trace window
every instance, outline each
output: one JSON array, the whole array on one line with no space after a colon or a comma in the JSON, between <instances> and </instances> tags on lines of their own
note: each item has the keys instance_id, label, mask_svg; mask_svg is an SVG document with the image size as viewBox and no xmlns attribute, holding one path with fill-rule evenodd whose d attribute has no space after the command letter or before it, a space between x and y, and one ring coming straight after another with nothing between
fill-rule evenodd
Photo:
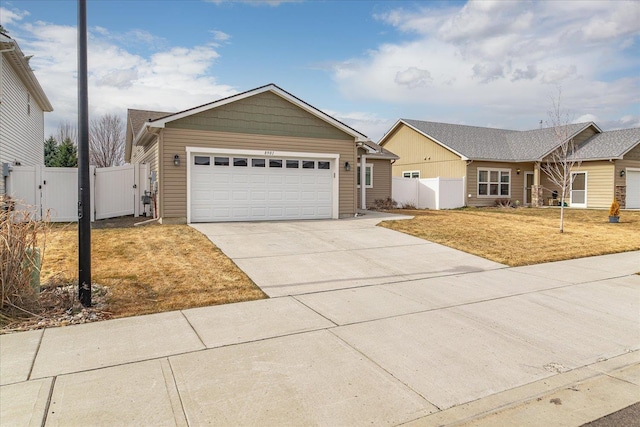
<instances>
[{"instance_id":1,"label":"window","mask_svg":"<svg viewBox=\"0 0 640 427\"><path fill-rule=\"evenodd\" d=\"M330 169L330 162L328 161L318 161L318 169Z\"/></svg>"},{"instance_id":2,"label":"window","mask_svg":"<svg viewBox=\"0 0 640 427\"><path fill-rule=\"evenodd\" d=\"M233 162L233 166L236 167L246 167L248 166L248 162L247 158L234 158Z\"/></svg>"},{"instance_id":3,"label":"window","mask_svg":"<svg viewBox=\"0 0 640 427\"><path fill-rule=\"evenodd\" d=\"M402 176L405 178L420 178L420 171L403 171Z\"/></svg>"},{"instance_id":4,"label":"window","mask_svg":"<svg viewBox=\"0 0 640 427\"><path fill-rule=\"evenodd\" d=\"M252 167L260 167L264 168L266 164L266 163L265 159L252 159Z\"/></svg>"},{"instance_id":5,"label":"window","mask_svg":"<svg viewBox=\"0 0 640 427\"><path fill-rule=\"evenodd\" d=\"M302 162L302 168L305 169L314 169L315 167L315 163L314 161L304 160Z\"/></svg>"},{"instance_id":6,"label":"window","mask_svg":"<svg viewBox=\"0 0 640 427\"><path fill-rule=\"evenodd\" d=\"M510 170L500 169L478 169L478 197L510 197Z\"/></svg>"},{"instance_id":7,"label":"window","mask_svg":"<svg viewBox=\"0 0 640 427\"><path fill-rule=\"evenodd\" d=\"M299 161L297 160L286 160L286 168L299 168Z\"/></svg>"},{"instance_id":8,"label":"window","mask_svg":"<svg viewBox=\"0 0 640 427\"><path fill-rule=\"evenodd\" d=\"M282 160L274 159L269 159L269 167L272 168L282 168L282 164L283 162Z\"/></svg>"},{"instance_id":9,"label":"window","mask_svg":"<svg viewBox=\"0 0 640 427\"><path fill-rule=\"evenodd\" d=\"M206 165L210 165L210 157L208 156L195 156L194 159L194 165L202 165L202 166Z\"/></svg>"},{"instance_id":10,"label":"window","mask_svg":"<svg viewBox=\"0 0 640 427\"><path fill-rule=\"evenodd\" d=\"M229 166L229 157L214 157L214 165L217 166Z\"/></svg>"},{"instance_id":11,"label":"window","mask_svg":"<svg viewBox=\"0 0 640 427\"><path fill-rule=\"evenodd\" d=\"M365 168L365 188L371 188L373 187L372 180L372 173L373 165L367 164ZM358 166L357 171L357 186L359 187L361 183L361 170L360 166Z\"/></svg>"}]
</instances>

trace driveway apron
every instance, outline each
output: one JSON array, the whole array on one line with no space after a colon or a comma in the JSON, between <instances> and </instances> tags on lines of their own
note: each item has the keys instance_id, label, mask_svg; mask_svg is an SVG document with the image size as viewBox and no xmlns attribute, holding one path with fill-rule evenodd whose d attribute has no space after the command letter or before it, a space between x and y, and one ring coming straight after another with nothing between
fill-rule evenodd
<instances>
[{"instance_id":1,"label":"driveway apron","mask_svg":"<svg viewBox=\"0 0 640 427\"><path fill-rule=\"evenodd\" d=\"M374 285L386 284L418 279L497 269L505 266L485 259L401 233L376 226L382 219L399 219L403 216L368 214L358 218L338 220L282 222L192 224L192 227L203 233L244 271L270 297L296 295Z\"/></svg>"}]
</instances>

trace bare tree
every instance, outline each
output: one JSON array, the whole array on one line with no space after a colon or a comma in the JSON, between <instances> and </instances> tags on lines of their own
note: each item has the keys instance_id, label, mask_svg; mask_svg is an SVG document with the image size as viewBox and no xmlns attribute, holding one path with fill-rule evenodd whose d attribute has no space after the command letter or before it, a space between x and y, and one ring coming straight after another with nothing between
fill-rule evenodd
<instances>
[{"instance_id":1,"label":"bare tree","mask_svg":"<svg viewBox=\"0 0 640 427\"><path fill-rule=\"evenodd\" d=\"M77 146L77 139L78 141L77 132L77 127L68 121L63 121L65 122L60 122L57 130L57 134L55 138L58 143L62 143L68 139L72 142L73 145Z\"/></svg>"},{"instance_id":2,"label":"bare tree","mask_svg":"<svg viewBox=\"0 0 640 427\"><path fill-rule=\"evenodd\" d=\"M574 142L569 125L571 121L569 113L561 108L561 91L559 88L557 98L552 98L553 110L549 111L547 123L548 127L553 128L554 137L557 147L545 158L541 169L560 192L560 221L559 232L564 233L564 199L569 194L574 177L572 173L573 170L580 167L581 161L576 158L575 153L577 148Z\"/></svg>"},{"instance_id":3,"label":"bare tree","mask_svg":"<svg viewBox=\"0 0 640 427\"><path fill-rule=\"evenodd\" d=\"M90 147L90 163L98 167L106 167L122 165L124 161L125 137L125 130L124 121L117 115L107 114L99 118L92 120L90 127L89 143Z\"/></svg>"}]
</instances>

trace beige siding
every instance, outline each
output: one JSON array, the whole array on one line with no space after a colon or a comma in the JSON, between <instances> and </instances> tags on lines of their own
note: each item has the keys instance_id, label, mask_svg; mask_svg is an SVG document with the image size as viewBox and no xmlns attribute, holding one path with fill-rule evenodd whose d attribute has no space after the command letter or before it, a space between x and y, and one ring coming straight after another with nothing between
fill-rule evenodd
<instances>
[{"instance_id":1,"label":"beige siding","mask_svg":"<svg viewBox=\"0 0 640 427\"><path fill-rule=\"evenodd\" d=\"M574 168L574 171L583 171L587 172L587 208L607 208L610 206L614 196L614 163L607 161L598 161L596 162L583 162L578 168Z\"/></svg>"},{"instance_id":2,"label":"beige siding","mask_svg":"<svg viewBox=\"0 0 640 427\"><path fill-rule=\"evenodd\" d=\"M161 143L160 215L164 218L177 218L186 219L187 202L186 185L186 172L187 168L186 147L200 147L234 149L320 153L338 154L340 158L339 177L339 216L350 216L356 213L355 196L355 167L347 173L342 166L346 161L355 166L356 150L354 141L346 139L342 140L259 135L240 133L216 132L169 128L162 130ZM181 163L179 167L173 166L173 158L175 154L180 155Z\"/></svg>"},{"instance_id":3,"label":"beige siding","mask_svg":"<svg viewBox=\"0 0 640 427\"><path fill-rule=\"evenodd\" d=\"M580 166L577 166L572 169L573 172L587 172L587 208L608 208L613 200L615 188L614 183L614 178L615 164L608 161L594 161L592 162L582 162ZM551 181L547 175L541 172L541 183L544 187L543 194L544 205L548 204L548 199L551 198L553 190L557 190L560 198L560 189ZM566 204L570 205L570 188L565 197Z\"/></svg>"},{"instance_id":4,"label":"beige siding","mask_svg":"<svg viewBox=\"0 0 640 427\"><path fill-rule=\"evenodd\" d=\"M389 160L377 159L367 159L365 163L373 165L373 188L366 188L366 206L368 208L374 205L375 200L390 198L392 195L391 184L392 186L391 163ZM357 205L360 209L361 192L359 187L357 190Z\"/></svg>"},{"instance_id":5,"label":"beige siding","mask_svg":"<svg viewBox=\"0 0 640 427\"><path fill-rule=\"evenodd\" d=\"M626 177L620 177L620 171L629 168L640 169L640 145L638 145L624 156L622 160L617 160L615 163L615 171L614 175L615 181L615 186L626 186Z\"/></svg>"},{"instance_id":6,"label":"beige siding","mask_svg":"<svg viewBox=\"0 0 640 427\"><path fill-rule=\"evenodd\" d=\"M154 171L158 172L158 164L159 160L158 151L158 145L157 140L145 146L137 146L132 148L131 164L140 163L144 163L149 164L150 168L150 172Z\"/></svg>"},{"instance_id":7,"label":"beige siding","mask_svg":"<svg viewBox=\"0 0 640 427\"><path fill-rule=\"evenodd\" d=\"M623 160L635 160L640 161L640 144L634 148L627 153L623 158Z\"/></svg>"},{"instance_id":8,"label":"beige siding","mask_svg":"<svg viewBox=\"0 0 640 427\"><path fill-rule=\"evenodd\" d=\"M574 137L574 143L577 147L578 146L588 139L590 138L597 133L593 126L591 126L586 129L578 134Z\"/></svg>"},{"instance_id":9,"label":"beige siding","mask_svg":"<svg viewBox=\"0 0 640 427\"><path fill-rule=\"evenodd\" d=\"M354 139L352 137L321 119L271 92L265 92L260 94L180 119L167 124L167 128L174 128L220 132L286 136L331 139Z\"/></svg>"},{"instance_id":10,"label":"beige siding","mask_svg":"<svg viewBox=\"0 0 640 427\"><path fill-rule=\"evenodd\" d=\"M421 178L433 178L437 177L448 178L459 178L465 176L466 163L457 155L416 131L404 125L400 125L398 129L385 141L384 147L400 157L392 166L393 176L402 176L402 172L419 170Z\"/></svg>"},{"instance_id":11,"label":"beige siding","mask_svg":"<svg viewBox=\"0 0 640 427\"><path fill-rule=\"evenodd\" d=\"M533 163L512 163L490 162L472 161L467 168L467 196L471 194L471 197L467 197L467 205L480 207L485 206L494 206L497 199L510 199L515 203L516 200L523 204L524 199L525 172L533 172L534 168ZM495 169L510 170L511 173L510 178L510 197L486 196L478 196L478 169ZM520 168L520 175L516 172Z\"/></svg>"}]
</instances>

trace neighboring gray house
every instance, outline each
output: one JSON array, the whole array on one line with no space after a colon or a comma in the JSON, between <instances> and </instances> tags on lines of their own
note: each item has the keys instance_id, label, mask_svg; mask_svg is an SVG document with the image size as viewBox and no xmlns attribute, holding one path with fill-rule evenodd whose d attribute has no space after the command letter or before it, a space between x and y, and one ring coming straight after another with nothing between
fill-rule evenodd
<instances>
[{"instance_id":1,"label":"neighboring gray house","mask_svg":"<svg viewBox=\"0 0 640 427\"><path fill-rule=\"evenodd\" d=\"M25 57L15 40L0 31L0 178L0 195L5 194L6 168L11 165L31 166L44 164L44 112L52 112L53 108L29 65L29 57Z\"/></svg>"},{"instance_id":2,"label":"neighboring gray house","mask_svg":"<svg viewBox=\"0 0 640 427\"><path fill-rule=\"evenodd\" d=\"M393 164L393 175L411 178L462 178L465 182L464 195L467 206L493 206L496 200L505 199L517 200L526 205L537 206L560 204L555 187L541 169L548 156L561 145L552 128L519 131L404 119L400 119L382 138L378 145L393 151L401 158ZM573 182L565 203L572 207L587 208L608 208L615 196L622 207L640 209L640 128L627 129L603 132L594 122L567 125L565 133L577 148L575 154L581 164L572 170Z\"/></svg>"}]
</instances>

